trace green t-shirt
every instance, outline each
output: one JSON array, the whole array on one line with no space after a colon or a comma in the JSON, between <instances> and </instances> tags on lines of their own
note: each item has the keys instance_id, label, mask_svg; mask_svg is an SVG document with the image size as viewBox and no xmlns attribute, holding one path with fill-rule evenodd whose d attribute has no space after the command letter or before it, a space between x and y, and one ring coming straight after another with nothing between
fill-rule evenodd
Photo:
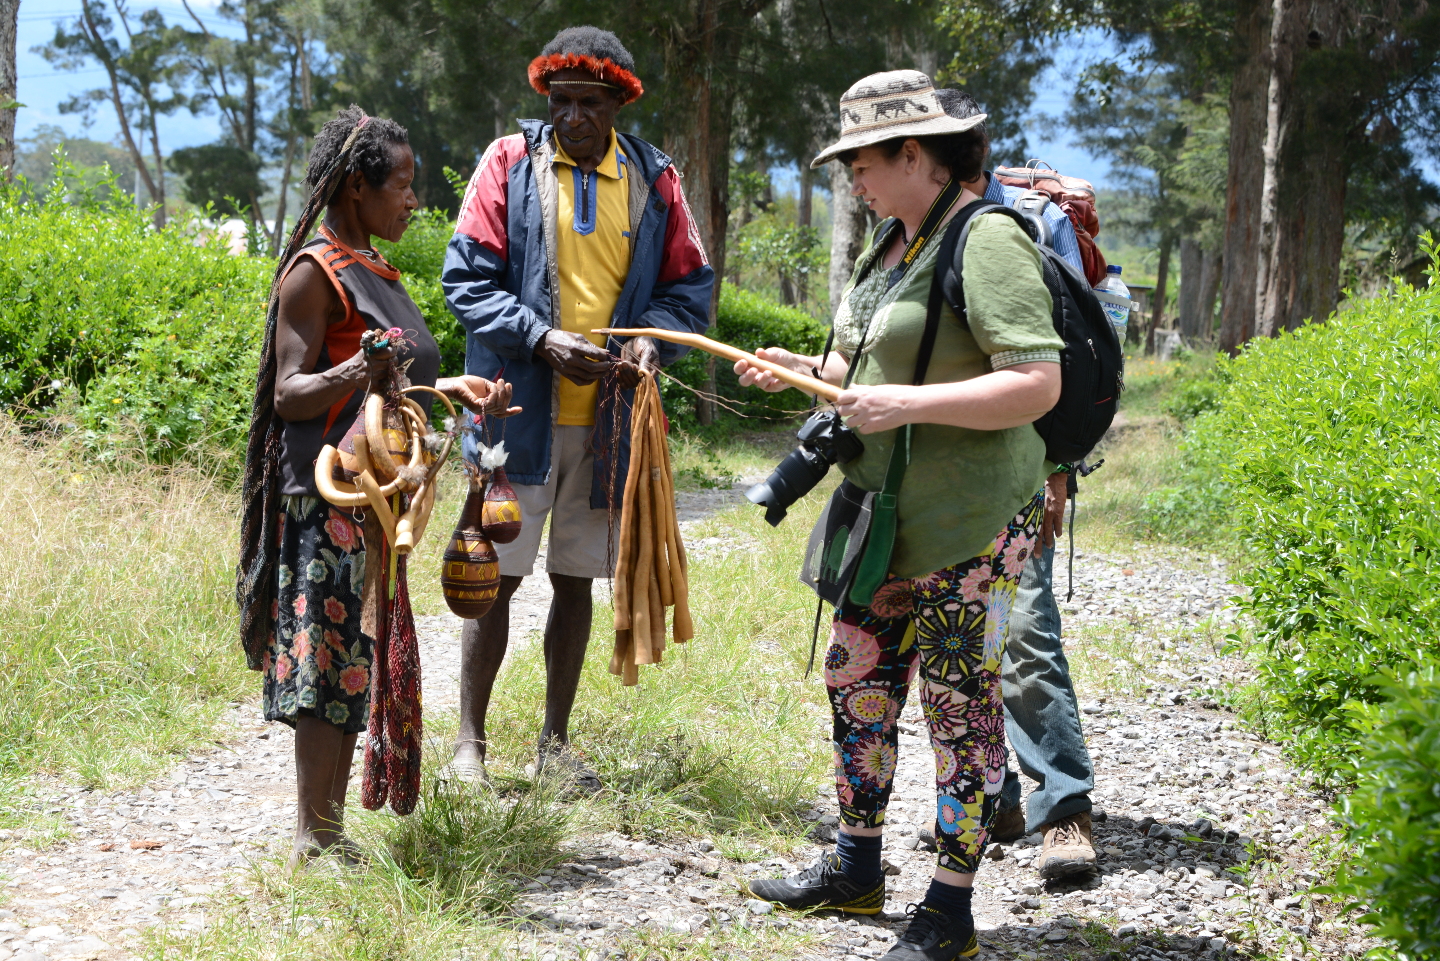
<instances>
[{"instance_id":1,"label":"green t-shirt","mask_svg":"<svg viewBox=\"0 0 1440 961\"><path fill-rule=\"evenodd\" d=\"M991 432L929 423L912 426L912 451L898 499L898 529L890 568L897 577L919 577L992 551L995 538L1023 506L1041 489L1048 471L1043 440L1030 424ZM964 290L969 326L963 325L948 305L942 305L939 329L925 384L960 382L1024 362L1058 362L1063 343L1051 324L1052 301L1043 281L1041 255L1019 225L1005 216L982 216L973 221L964 254ZM854 379L857 385L912 384L941 232L935 233L896 287L886 290L887 269L878 264L858 286L852 279L834 319L836 345L847 358L853 356L868 320L870 324ZM863 435L864 454L841 468L848 479L866 490L880 491L898 430ZM878 242L859 259L856 277L879 255Z\"/></svg>"}]
</instances>

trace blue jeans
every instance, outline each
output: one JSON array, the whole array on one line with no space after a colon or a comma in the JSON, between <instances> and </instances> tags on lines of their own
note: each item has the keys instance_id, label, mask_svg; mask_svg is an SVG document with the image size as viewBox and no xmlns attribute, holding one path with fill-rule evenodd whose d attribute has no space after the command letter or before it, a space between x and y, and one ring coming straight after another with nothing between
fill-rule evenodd
<instances>
[{"instance_id":1,"label":"blue jeans","mask_svg":"<svg viewBox=\"0 0 1440 961\"><path fill-rule=\"evenodd\" d=\"M1003 666L1002 681L1007 734L1023 772L1038 783L1026 804L1026 831L1033 832L1045 824L1090 809L1094 778L1093 764L1083 738L1077 702L1061 640L1061 623L1052 583L1054 548L1038 550L1023 572L1012 613ZM1008 769L998 809L1011 810L1020 804L1021 786L1018 774Z\"/></svg>"}]
</instances>

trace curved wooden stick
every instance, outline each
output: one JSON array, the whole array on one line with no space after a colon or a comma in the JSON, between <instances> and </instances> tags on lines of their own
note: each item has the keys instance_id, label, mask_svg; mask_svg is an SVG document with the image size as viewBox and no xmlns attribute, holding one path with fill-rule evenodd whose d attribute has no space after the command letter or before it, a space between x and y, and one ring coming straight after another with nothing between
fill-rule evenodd
<instances>
[{"instance_id":1,"label":"curved wooden stick","mask_svg":"<svg viewBox=\"0 0 1440 961\"><path fill-rule=\"evenodd\" d=\"M449 414L452 418L457 416L457 412L449 397L435 388L423 385L416 385L409 388L405 389L404 393L408 393L418 391L431 393L440 399L447 409Z\"/></svg>"},{"instance_id":2,"label":"curved wooden stick","mask_svg":"<svg viewBox=\"0 0 1440 961\"><path fill-rule=\"evenodd\" d=\"M342 490L333 478L332 474L338 455L337 449L332 445L327 444L323 448L316 462L315 473L315 481L317 490L326 501L337 507L355 507L368 505L368 499L363 492Z\"/></svg>"},{"instance_id":3,"label":"curved wooden stick","mask_svg":"<svg viewBox=\"0 0 1440 961\"><path fill-rule=\"evenodd\" d=\"M356 480L356 485L365 495L371 508L385 532L388 541L393 545L395 541L395 531L396 519L389 506L387 499L373 476L368 441L364 434L357 434L353 440L357 463L359 470Z\"/></svg>"},{"instance_id":4,"label":"curved wooden stick","mask_svg":"<svg viewBox=\"0 0 1440 961\"><path fill-rule=\"evenodd\" d=\"M398 475L398 467L390 453L386 444L384 434L385 425L384 408L384 398L378 393L371 393L365 400L365 435L368 441L374 473L378 480L388 482L395 480Z\"/></svg>"},{"instance_id":5,"label":"curved wooden stick","mask_svg":"<svg viewBox=\"0 0 1440 961\"><path fill-rule=\"evenodd\" d=\"M603 328L591 330L592 333L624 337L647 336L700 349L720 357L734 361L743 360L770 373L790 386L832 402L840 395L841 388L809 376L797 373L778 364L758 358L753 354L694 333L648 328L628 328L624 329Z\"/></svg>"},{"instance_id":6,"label":"curved wooden stick","mask_svg":"<svg viewBox=\"0 0 1440 961\"><path fill-rule=\"evenodd\" d=\"M322 497L335 506L344 507L365 506L368 502L363 494L354 485L334 480L332 473L340 452L332 445L325 445L316 461L316 487ZM389 498L399 489L396 480L380 487L380 492L383 497Z\"/></svg>"}]
</instances>

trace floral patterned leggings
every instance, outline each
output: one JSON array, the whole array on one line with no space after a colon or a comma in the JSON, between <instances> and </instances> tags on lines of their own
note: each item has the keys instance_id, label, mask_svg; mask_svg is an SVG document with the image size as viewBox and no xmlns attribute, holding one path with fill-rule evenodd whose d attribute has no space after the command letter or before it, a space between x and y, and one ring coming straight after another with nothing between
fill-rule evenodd
<instances>
[{"instance_id":1,"label":"floral patterned leggings","mask_svg":"<svg viewBox=\"0 0 1440 961\"><path fill-rule=\"evenodd\" d=\"M824 673L832 708L836 782L842 821L848 826L877 827L883 824L896 766L898 739L896 724L918 668L921 675L921 697L936 762L937 808L936 832L940 866L961 873L975 873L1004 783L1006 751L1000 672L1011 609L1021 574L1034 549L1044 503L1043 492L1029 502L996 539L994 551L917 579L890 578L876 593L869 609L846 604L836 610Z\"/></svg>"}]
</instances>

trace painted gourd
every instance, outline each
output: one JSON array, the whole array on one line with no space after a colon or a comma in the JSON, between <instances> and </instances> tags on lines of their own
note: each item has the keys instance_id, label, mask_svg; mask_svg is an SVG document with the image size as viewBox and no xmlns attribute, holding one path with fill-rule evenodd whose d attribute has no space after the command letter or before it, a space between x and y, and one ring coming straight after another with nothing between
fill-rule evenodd
<instances>
[{"instance_id":1,"label":"painted gourd","mask_svg":"<svg viewBox=\"0 0 1440 961\"><path fill-rule=\"evenodd\" d=\"M334 480L354 483L358 474L358 465L354 449L354 439L357 434L364 435L366 412L362 404L355 420L337 445L338 454L332 474ZM398 415L386 410L384 434L386 445L394 462L403 464L410 459L407 450L408 438L399 428ZM395 479L393 475L386 472L372 459L377 479L382 484Z\"/></svg>"},{"instance_id":2,"label":"painted gourd","mask_svg":"<svg viewBox=\"0 0 1440 961\"><path fill-rule=\"evenodd\" d=\"M498 593L500 581L498 557L482 529L483 491L477 478L473 480L452 538L443 556L441 578L442 590L448 606L457 616L467 619L477 619L484 616L492 606Z\"/></svg>"},{"instance_id":3,"label":"painted gourd","mask_svg":"<svg viewBox=\"0 0 1440 961\"><path fill-rule=\"evenodd\" d=\"M487 539L495 543L510 543L518 537L522 524L520 506L514 490L509 483L503 467L495 467L485 495L482 513L482 532Z\"/></svg>"}]
</instances>

